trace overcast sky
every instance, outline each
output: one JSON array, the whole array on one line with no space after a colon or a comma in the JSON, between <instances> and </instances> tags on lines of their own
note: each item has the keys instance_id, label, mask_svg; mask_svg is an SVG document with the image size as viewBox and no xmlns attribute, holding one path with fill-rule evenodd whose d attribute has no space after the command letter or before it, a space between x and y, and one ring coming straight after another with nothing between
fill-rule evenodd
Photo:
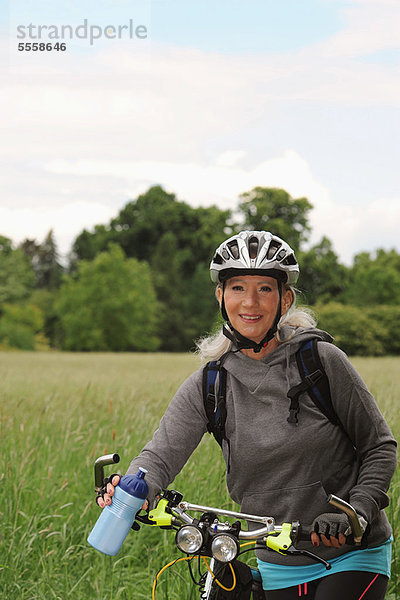
<instances>
[{"instance_id":1,"label":"overcast sky","mask_svg":"<svg viewBox=\"0 0 400 600\"><path fill-rule=\"evenodd\" d=\"M2 73L0 108L2 114L0 232L18 242L27 237L41 241L52 227L61 253L66 255L76 235L84 228L107 222L129 201L156 183L194 206L216 204L222 208L237 206L238 195L256 186L283 187L294 197L306 196L314 206L310 218L313 244L327 234L342 261L350 263L355 253L380 247L400 249L400 115L400 0L190 0L73 0L61 7L47 0L12 0L3 6L0 57ZM66 51L17 52L18 42L66 42ZM28 25L36 38L42 25L42 40L30 39ZM90 26L96 36L101 29L103 37L90 41ZM65 39L56 39L64 26Z\"/></svg>"}]
</instances>

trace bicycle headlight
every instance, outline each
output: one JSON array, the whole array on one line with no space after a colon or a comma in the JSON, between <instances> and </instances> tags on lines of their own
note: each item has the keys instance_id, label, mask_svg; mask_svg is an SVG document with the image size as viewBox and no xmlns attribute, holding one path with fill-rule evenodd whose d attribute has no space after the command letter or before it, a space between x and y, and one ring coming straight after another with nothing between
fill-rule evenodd
<instances>
[{"instance_id":1,"label":"bicycle headlight","mask_svg":"<svg viewBox=\"0 0 400 600\"><path fill-rule=\"evenodd\" d=\"M212 542L211 547L211 551L213 556L217 561L224 562L229 562L235 559L239 551L238 541L231 535L224 533L215 536Z\"/></svg>"},{"instance_id":2,"label":"bicycle headlight","mask_svg":"<svg viewBox=\"0 0 400 600\"><path fill-rule=\"evenodd\" d=\"M197 527L193 525L183 525L177 532L175 540L177 546L180 550L186 554L196 554L201 548L203 546L204 540L202 531Z\"/></svg>"}]
</instances>

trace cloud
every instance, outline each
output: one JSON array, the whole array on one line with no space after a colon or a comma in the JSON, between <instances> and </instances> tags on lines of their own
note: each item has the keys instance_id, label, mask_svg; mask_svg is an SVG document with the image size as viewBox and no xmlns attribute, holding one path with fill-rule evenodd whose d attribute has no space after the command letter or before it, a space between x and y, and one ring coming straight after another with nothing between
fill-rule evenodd
<instances>
[{"instance_id":1,"label":"cloud","mask_svg":"<svg viewBox=\"0 0 400 600\"><path fill-rule=\"evenodd\" d=\"M386 1L372 2L356 3L347 12L347 23L340 33L295 53L238 57L186 48L154 44L150 49L132 50L129 45L108 46L83 57L72 52L63 56L30 56L28 61L12 47L11 71L0 103L0 110L8 116L5 145L12 156L20 156L22 139L27 153L41 156L48 151L68 156L78 153L98 156L109 153L118 158L128 152L133 157L168 154L180 158L199 152L209 140L230 136L232 132L254 126L261 119L272 118L276 109L284 105L293 106L300 101L304 102L364 106L387 104L398 106L400 99L397 66L363 62L359 56L391 47L397 42L398 5ZM383 18L386 29L380 27ZM38 140L45 143L38 148Z\"/></svg>"},{"instance_id":2,"label":"cloud","mask_svg":"<svg viewBox=\"0 0 400 600\"><path fill-rule=\"evenodd\" d=\"M394 194L384 192L367 197L362 205L356 203L373 174L354 151L348 165L354 179L355 199L346 203L335 186L342 148L354 140L354 148L375 147L368 118L354 122L351 112L335 112L343 136L337 147L318 130L315 117L319 107L331 107L333 111L375 107L374 123L387 125L386 107L398 107L400 96L397 64L372 63L365 59L369 54L393 49L398 43L399 2L395 0L354 0L343 9L343 29L323 41L293 53L235 56L158 44L136 47L134 53L130 44L106 45L77 54L22 56L11 42L9 65L4 41L0 49L3 65L3 93L0 98L0 111L7 116L0 153L3 163L0 232L19 240L25 237L43 237L52 226L64 253L71 240L85 227L109 220L127 201L157 182L193 205L217 203L221 207L235 207L238 195L256 185L283 187L294 197L307 196L315 207L311 217L315 242L325 233L333 240L341 257L357 250L357 245L380 240L392 239L394 218L399 222ZM389 145L376 148L376 155L394 181L398 163ZM322 151L327 153L325 170L318 169ZM324 141L312 148L306 144L321 137ZM299 108L306 106L310 114L308 122Z\"/></svg>"},{"instance_id":3,"label":"cloud","mask_svg":"<svg viewBox=\"0 0 400 600\"><path fill-rule=\"evenodd\" d=\"M324 58L333 57L357 57L389 49L395 49L399 47L400 3L396 0L351 0L353 1L342 9L344 24L343 29L332 36L320 45Z\"/></svg>"},{"instance_id":4,"label":"cloud","mask_svg":"<svg viewBox=\"0 0 400 600\"><path fill-rule=\"evenodd\" d=\"M77 201L70 201L65 204L51 207L47 206L42 207L37 205L31 208L14 208L0 207L0 224L6 224L5 228L0 229L0 234L10 237L15 243L19 243L26 238L43 241L50 229L53 229L60 255L65 258L71 249L71 245L77 234L85 227L90 229L94 223L107 223L114 214L106 205L98 203Z\"/></svg>"},{"instance_id":5,"label":"cloud","mask_svg":"<svg viewBox=\"0 0 400 600\"><path fill-rule=\"evenodd\" d=\"M395 197L381 197L372 199L360 206L356 204L339 203L335 202L329 197L315 204L315 210L311 213L310 222L312 229L312 233L309 245L318 243L324 234L334 242L335 251L343 262L350 265L355 255L364 251L370 252L380 248L387 250L394 248L400 251L398 229L400 221L400 196Z\"/></svg>"},{"instance_id":6,"label":"cloud","mask_svg":"<svg viewBox=\"0 0 400 600\"><path fill-rule=\"evenodd\" d=\"M245 151L232 150L223 153L211 164L189 162L183 163L155 161L120 161L112 163L103 160L51 161L45 165L45 170L52 174L58 174L70 179L86 176L91 177L101 173L103 177L111 177L117 180L124 181L132 196L136 193L137 183L148 186L156 183L160 183L173 190L182 198L192 203L207 205L215 202L224 207L232 207L239 194L257 185L273 187L285 187L293 196L306 195L313 197L326 198L329 192L313 178L308 164L294 150L288 150L281 156L260 163L251 168L240 166L240 160L246 156Z\"/></svg>"},{"instance_id":7,"label":"cloud","mask_svg":"<svg viewBox=\"0 0 400 600\"><path fill-rule=\"evenodd\" d=\"M243 150L227 150L217 157L216 166L221 167L232 167L236 165L240 160L246 156L246 152Z\"/></svg>"}]
</instances>

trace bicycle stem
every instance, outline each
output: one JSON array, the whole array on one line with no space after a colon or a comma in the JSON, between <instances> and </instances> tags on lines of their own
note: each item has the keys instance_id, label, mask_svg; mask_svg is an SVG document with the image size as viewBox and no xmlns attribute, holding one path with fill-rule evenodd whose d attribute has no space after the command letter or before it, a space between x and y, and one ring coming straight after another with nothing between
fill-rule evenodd
<instances>
[{"instance_id":1,"label":"bicycle stem","mask_svg":"<svg viewBox=\"0 0 400 600\"><path fill-rule=\"evenodd\" d=\"M266 523L265 527L249 531L240 530L238 538L242 540L252 540L268 536L271 532L278 533L282 531L282 526L275 525L275 520L271 517L263 517L241 513L204 506L192 504L185 502L180 502L178 506L173 508L172 511L183 521L188 524L193 523L193 518L186 514L185 510L191 510L203 512L210 512L223 516L256 521L262 523Z\"/></svg>"}]
</instances>

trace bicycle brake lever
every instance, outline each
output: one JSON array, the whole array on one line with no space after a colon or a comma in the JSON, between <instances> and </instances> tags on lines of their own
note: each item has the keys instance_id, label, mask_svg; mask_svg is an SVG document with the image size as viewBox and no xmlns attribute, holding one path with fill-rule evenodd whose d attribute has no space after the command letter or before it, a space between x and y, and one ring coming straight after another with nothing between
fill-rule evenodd
<instances>
[{"instance_id":1,"label":"bicycle brake lever","mask_svg":"<svg viewBox=\"0 0 400 600\"><path fill-rule=\"evenodd\" d=\"M154 509L144 513L140 514L136 514L135 519L141 523L148 525L161 527L164 528L172 528L172 522L173 518L168 508L168 501L164 498L162 498Z\"/></svg>"},{"instance_id":2,"label":"bicycle brake lever","mask_svg":"<svg viewBox=\"0 0 400 600\"><path fill-rule=\"evenodd\" d=\"M285 550L281 550L281 553L291 555L301 555L306 556L312 559L317 562L321 563L325 566L327 570L331 570L331 564L320 557L307 550L299 550L291 546L291 547Z\"/></svg>"},{"instance_id":3,"label":"bicycle brake lever","mask_svg":"<svg viewBox=\"0 0 400 600\"><path fill-rule=\"evenodd\" d=\"M150 521L147 513L141 514L137 513L135 517L135 522L138 521L141 523L149 525L154 525L154 522Z\"/></svg>"}]
</instances>

